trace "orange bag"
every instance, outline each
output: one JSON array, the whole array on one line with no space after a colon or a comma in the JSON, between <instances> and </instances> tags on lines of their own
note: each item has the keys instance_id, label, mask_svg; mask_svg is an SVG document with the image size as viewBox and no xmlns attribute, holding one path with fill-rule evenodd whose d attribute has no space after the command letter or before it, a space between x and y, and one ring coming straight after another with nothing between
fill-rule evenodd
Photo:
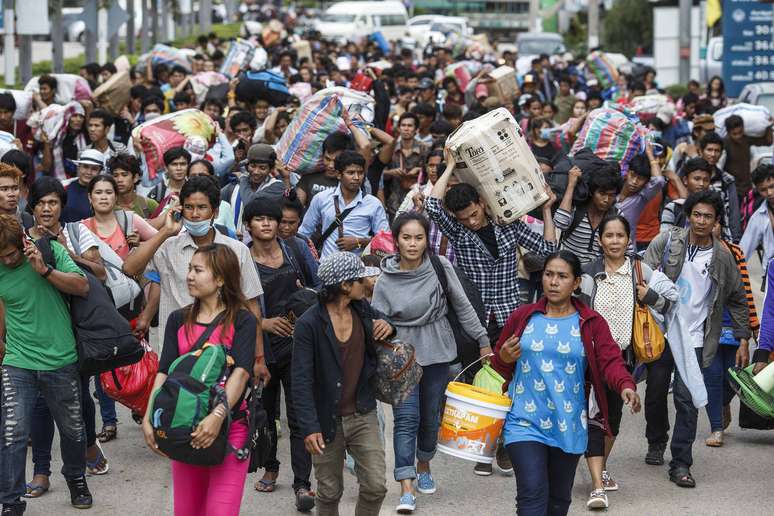
<instances>
[{"instance_id":1,"label":"orange bag","mask_svg":"<svg viewBox=\"0 0 774 516\"><path fill-rule=\"evenodd\" d=\"M665 339L655 319L647 306L638 301L636 301L635 306L632 329L632 343L635 355L638 361L642 363L649 363L659 359L665 348ZM640 260L634 259L633 264L637 285L645 285L643 278Z\"/></svg>"}]
</instances>

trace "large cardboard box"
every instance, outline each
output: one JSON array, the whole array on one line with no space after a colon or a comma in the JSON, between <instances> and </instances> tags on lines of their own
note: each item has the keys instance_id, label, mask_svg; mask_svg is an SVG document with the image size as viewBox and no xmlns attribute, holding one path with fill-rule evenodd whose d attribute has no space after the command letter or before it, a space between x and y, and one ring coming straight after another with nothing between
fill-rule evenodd
<instances>
[{"instance_id":1,"label":"large cardboard box","mask_svg":"<svg viewBox=\"0 0 774 516\"><path fill-rule=\"evenodd\" d=\"M488 83L489 95L498 97L503 104L510 104L514 102L514 98L519 94L519 87L517 82L515 69L508 66L500 66L487 75L492 81Z\"/></svg>"},{"instance_id":2,"label":"large cardboard box","mask_svg":"<svg viewBox=\"0 0 774 516\"><path fill-rule=\"evenodd\" d=\"M460 180L474 187L484 200L491 215L500 223L510 223L542 204L548 199L545 189L545 179L517 123L508 110L499 108L471 121L465 122L449 137L447 144L454 156L456 163L455 173Z\"/></svg>"}]
</instances>

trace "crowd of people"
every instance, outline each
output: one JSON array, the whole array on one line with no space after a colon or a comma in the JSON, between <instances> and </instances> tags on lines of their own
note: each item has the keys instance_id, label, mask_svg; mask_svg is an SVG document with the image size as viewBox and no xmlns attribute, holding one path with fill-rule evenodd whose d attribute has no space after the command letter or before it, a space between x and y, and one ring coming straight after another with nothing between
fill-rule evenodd
<instances>
[{"instance_id":1,"label":"crowd of people","mask_svg":"<svg viewBox=\"0 0 774 516\"><path fill-rule=\"evenodd\" d=\"M279 403L284 397L296 508L337 515L347 466L352 468L359 484L357 515L378 515L387 493L383 410L375 398L376 346L395 337L412 344L423 375L407 397L392 408L394 480L400 484L399 513L432 505L437 486L432 470L446 386L463 368L483 356L504 379L503 390L512 401L493 462L501 472L515 473L518 515L567 514L579 458L584 455L592 478L588 509L609 508L608 493L620 489L608 464L624 412L644 409L645 463L663 466L670 433L668 394L673 391L674 406L668 478L679 487L694 488L693 454L700 408L705 408L711 431L703 443L718 448L732 419L726 369L749 364L751 339L759 345L751 358L758 372L774 349L773 319L758 318L745 262L759 259L771 286L774 273L766 267L774 255L774 165L751 166L751 146L772 144L771 128L760 138L747 137L741 116L726 117L721 138L712 114L728 104L721 79L714 76L704 90L693 80L673 111L651 119L645 147L625 165L609 160L589 173L571 165L561 191L546 186L547 202L510 225L491 219L481 192L455 177L456 162L445 141L459 125L500 107L512 112L547 180L565 159L587 114L607 100L624 106L636 96L659 91L654 72L621 77L613 97L582 71L582 61L569 55L537 57L519 81L519 92L507 100L478 87L495 65L516 66L514 52L395 48L385 53L375 41L338 44L311 36L312 57L299 57L289 39L266 45L272 71L315 92L330 86L347 86L372 61L388 62L370 69L376 114L365 136L345 114L344 129L325 137L319 167L300 176L278 157L277 148L302 100L293 96L282 106L239 101L234 79L225 95L196 105L190 76L219 68L227 50L217 37L201 38L189 68L154 64L131 72L130 100L113 115L102 98L75 102L57 139L15 117L14 95L0 93L0 130L13 135L13 147L0 157L0 334L2 338L2 430L0 492L3 516L22 515L27 500L44 496L50 488L54 426L60 431L62 468L74 508L98 507L86 477L111 473L108 443L119 437L116 402L104 393L99 378L80 373L67 299L90 294L84 268L108 285L131 285L119 311L160 356L154 388L163 386L175 361L205 340L227 347L233 364L224 383L225 401L214 406L191 435L191 448L209 448L227 420L229 442L240 447L247 437L244 394L261 382L273 444L254 488L268 498L276 490L280 467L276 448L283 445ZM175 515L239 515L249 460L230 452L219 466L195 466L172 460ZM132 129L162 114L198 108L217 126L217 136L207 149L188 145L166 150L158 176L149 175L145 143ZM667 340L659 359L639 365L633 349L637 306L649 309ZM459 59L478 62L482 71L464 88L445 69ZM35 112L57 101L56 76L43 75L34 96ZM111 64L83 66L81 74L94 88L117 72ZM161 455L149 411L133 414L150 448ZM462 358L450 319L452 312L473 348L473 359ZM386 234L394 247L384 257L371 245ZM472 466L469 474L492 475L492 463ZM574 129L557 139L555 129L570 121ZM53 263L41 252L41 240L49 240ZM636 386L645 368L643 403ZM35 469L27 479L28 447ZM98 433L95 395L102 425Z\"/></svg>"}]
</instances>

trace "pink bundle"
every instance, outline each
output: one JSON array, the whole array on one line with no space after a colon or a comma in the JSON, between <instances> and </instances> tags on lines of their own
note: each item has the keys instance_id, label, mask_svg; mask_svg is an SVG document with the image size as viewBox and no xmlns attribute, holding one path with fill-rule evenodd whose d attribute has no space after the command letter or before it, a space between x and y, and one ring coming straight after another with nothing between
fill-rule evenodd
<instances>
[{"instance_id":1,"label":"pink bundle","mask_svg":"<svg viewBox=\"0 0 774 516\"><path fill-rule=\"evenodd\" d=\"M608 107L601 107L590 112L572 148L572 155L585 147L589 148L594 154L602 159L615 161L619 163L623 172L628 169L628 164L633 156L642 152L645 147L645 137L647 130L641 125L635 122L624 112Z\"/></svg>"},{"instance_id":2,"label":"pink bundle","mask_svg":"<svg viewBox=\"0 0 774 516\"><path fill-rule=\"evenodd\" d=\"M70 74L51 74L57 81L57 88L55 101L60 104L65 104L72 101L90 100L92 96L92 91L87 80L78 75ZM25 86L24 91L31 92L39 92L39 88L38 77L33 77Z\"/></svg>"}]
</instances>

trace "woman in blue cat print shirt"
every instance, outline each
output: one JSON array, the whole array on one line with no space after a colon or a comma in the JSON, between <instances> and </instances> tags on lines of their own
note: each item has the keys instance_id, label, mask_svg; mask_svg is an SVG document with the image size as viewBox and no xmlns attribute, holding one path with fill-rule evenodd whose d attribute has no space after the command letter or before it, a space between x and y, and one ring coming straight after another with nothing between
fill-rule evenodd
<instances>
[{"instance_id":1,"label":"woman in blue cat print shirt","mask_svg":"<svg viewBox=\"0 0 774 516\"><path fill-rule=\"evenodd\" d=\"M639 411L641 401L635 391L635 385L622 360L620 349L612 337L606 322L600 315L571 295L580 284L581 266L577 257L570 252L560 251L547 258L542 280L545 296L536 304L523 306L514 312L506 323L496 349L493 366L509 381L508 392L513 402L505 423L503 439L516 473L518 509L519 516L556 516L566 514L571 503L571 492L578 460L587 448L587 417L588 403L585 386L587 378L593 386L597 404L604 416L608 412L603 384L609 384L633 411Z\"/></svg>"}]
</instances>

